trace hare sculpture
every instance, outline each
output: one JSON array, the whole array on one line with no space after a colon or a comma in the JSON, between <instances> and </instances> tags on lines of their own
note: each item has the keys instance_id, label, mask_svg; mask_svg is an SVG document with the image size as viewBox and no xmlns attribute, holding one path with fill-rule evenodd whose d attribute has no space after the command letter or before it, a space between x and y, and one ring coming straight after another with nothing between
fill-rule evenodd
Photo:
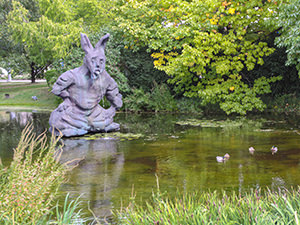
<instances>
[{"instance_id":1,"label":"hare sculpture","mask_svg":"<svg viewBox=\"0 0 300 225\"><path fill-rule=\"evenodd\" d=\"M113 122L113 118L117 109L119 109L122 105L122 96L119 92L117 84L113 78L106 72L105 67L106 58L105 55L105 47L110 35L108 34L104 35L95 46L94 48L86 34L81 34L81 46L85 53L82 66L65 72L57 80L53 86L52 93L62 98L63 102L51 113L49 121L50 127L50 131L55 133L55 135L62 135L67 137L83 135L90 132L107 132L117 130L120 128L119 124ZM105 95L111 105L107 110L103 108L98 104Z\"/></svg>"}]
</instances>

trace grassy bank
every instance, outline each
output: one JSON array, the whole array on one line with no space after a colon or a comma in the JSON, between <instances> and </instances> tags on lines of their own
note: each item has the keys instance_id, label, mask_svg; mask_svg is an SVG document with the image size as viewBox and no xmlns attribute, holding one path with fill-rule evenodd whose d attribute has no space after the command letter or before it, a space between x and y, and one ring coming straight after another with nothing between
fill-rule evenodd
<instances>
[{"instance_id":1,"label":"grassy bank","mask_svg":"<svg viewBox=\"0 0 300 225\"><path fill-rule=\"evenodd\" d=\"M19 82L21 83L0 83L0 107L2 108L6 107L13 108L11 107L25 108L29 108L45 110L52 110L57 107L56 96L51 93L50 92L46 82L42 83L25 83ZM36 96L38 100L33 100L31 96Z\"/></svg>"},{"instance_id":2,"label":"grassy bank","mask_svg":"<svg viewBox=\"0 0 300 225\"><path fill-rule=\"evenodd\" d=\"M121 110L129 112L160 112L206 114L217 115L215 114L225 115L223 111L221 111L218 105L209 104L205 107L201 105L201 101L197 98L185 98L175 99L165 87L157 85L151 94L146 93L142 90L136 90L130 95L123 97L123 102L124 104ZM46 82L31 84L33 83L17 82L19 83L0 82L0 109L23 109L54 110L59 104L59 98L50 92L50 88L48 87ZM299 98L295 95L280 95L280 96L264 98L264 102L266 103L267 107L264 112L271 113L282 113L300 115L300 109ZM36 101L32 99L32 96L36 96L38 100ZM261 112L252 112L256 114ZM5 96L9 94L9 98ZM108 102L106 106L110 105Z\"/></svg>"},{"instance_id":3,"label":"grassy bank","mask_svg":"<svg viewBox=\"0 0 300 225\"><path fill-rule=\"evenodd\" d=\"M136 205L133 200L128 207L116 213L117 220L117 224L155 225L162 224L189 224L194 225L199 224L242 224L246 225L254 224L258 225L273 224L288 224L299 225L300 217L299 218L300 206L300 194L299 189L290 191L285 190L281 190L274 192L267 190L262 194L259 190L241 194L232 193L230 196L225 193L211 192L207 192L190 194L186 194L177 198L171 198L163 197L159 194L154 195L152 201L145 206Z\"/></svg>"}]
</instances>

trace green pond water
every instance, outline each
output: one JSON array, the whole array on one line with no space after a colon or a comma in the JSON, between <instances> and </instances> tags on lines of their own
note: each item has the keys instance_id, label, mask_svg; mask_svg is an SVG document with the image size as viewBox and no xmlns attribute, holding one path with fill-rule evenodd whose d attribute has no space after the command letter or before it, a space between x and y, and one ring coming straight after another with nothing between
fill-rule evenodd
<instances>
[{"instance_id":1,"label":"green pond water","mask_svg":"<svg viewBox=\"0 0 300 225\"><path fill-rule=\"evenodd\" d=\"M61 191L65 193L70 192L71 196L75 198L80 195L84 205L88 201L95 214L101 218L110 217L112 209L119 209L121 205L126 206L133 190L136 196L136 201L141 203L148 199L156 189L157 183L156 175L157 175L161 192L167 191L171 196L178 192L189 192L207 190L221 190L241 192L248 191L252 188L261 188L268 187L272 189L289 188L300 184L300 117L266 115L262 116L227 118L207 118L200 116L161 114L125 114L121 113L116 115L115 121L121 124L120 133L102 136L98 135L92 135L81 138L72 138L64 139L64 152L62 156L62 162L80 158L80 164L70 172L68 182L61 187ZM11 112L1 111L0 116L0 156L5 165L12 159L13 149L17 144L22 129L28 121L33 121L36 133L40 133L48 128L49 113L27 112ZM216 162L216 156L223 156L227 152L232 157L224 163ZM270 150L273 145L278 147L278 152L273 155ZM255 148L256 152L252 156L248 150L251 146Z\"/></svg>"}]
</instances>

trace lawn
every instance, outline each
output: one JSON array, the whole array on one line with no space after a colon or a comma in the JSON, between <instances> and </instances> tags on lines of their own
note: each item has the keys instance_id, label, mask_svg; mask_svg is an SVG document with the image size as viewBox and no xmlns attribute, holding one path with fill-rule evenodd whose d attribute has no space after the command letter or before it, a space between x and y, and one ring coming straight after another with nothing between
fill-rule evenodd
<instances>
[{"instance_id":1,"label":"lawn","mask_svg":"<svg viewBox=\"0 0 300 225\"><path fill-rule=\"evenodd\" d=\"M0 107L11 107L26 108L30 108L44 110L52 110L57 107L57 103L56 96L50 92L50 90L46 83L25 83L19 82L21 83L0 83ZM36 96L38 100L33 100L32 96ZM9 95L9 97L6 96Z\"/></svg>"}]
</instances>

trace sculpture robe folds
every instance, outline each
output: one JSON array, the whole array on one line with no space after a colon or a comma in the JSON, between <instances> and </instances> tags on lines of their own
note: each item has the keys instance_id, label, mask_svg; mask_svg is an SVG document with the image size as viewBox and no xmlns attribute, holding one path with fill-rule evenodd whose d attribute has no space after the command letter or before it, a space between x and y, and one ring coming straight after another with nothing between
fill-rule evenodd
<instances>
[{"instance_id":1,"label":"sculpture robe folds","mask_svg":"<svg viewBox=\"0 0 300 225\"><path fill-rule=\"evenodd\" d=\"M60 131L63 136L76 136L85 134L89 132L106 132L120 129L119 128L119 124L113 122L113 118L117 109L122 106L122 96L119 92L117 84L114 80L105 70L105 57L104 53L105 45L108 39L109 35L104 35L94 49L85 34L81 34L81 44L86 53L84 60L84 65L78 68L66 72L61 75L53 86L52 93L62 98L63 102L51 114L49 122L50 126L50 131L54 131L56 135L60 135ZM110 109L104 109L98 104L105 95L107 99L111 104Z\"/></svg>"}]
</instances>

